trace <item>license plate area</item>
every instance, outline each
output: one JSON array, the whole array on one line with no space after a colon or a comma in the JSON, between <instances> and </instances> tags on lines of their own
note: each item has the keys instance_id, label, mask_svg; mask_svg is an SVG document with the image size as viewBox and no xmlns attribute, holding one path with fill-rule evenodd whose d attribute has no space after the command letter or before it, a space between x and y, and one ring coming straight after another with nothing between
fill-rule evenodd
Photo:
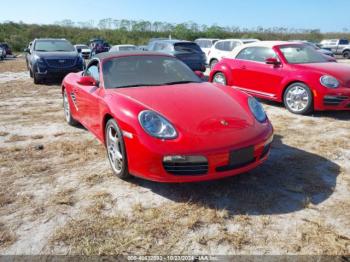
<instances>
[{"instance_id":1,"label":"license plate area","mask_svg":"<svg viewBox=\"0 0 350 262\"><path fill-rule=\"evenodd\" d=\"M250 147L249 147L233 151L230 152L229 165L232 166L241 166L247 164L254 161L254 147L252 146Z\"/></svg>"}]
</instances>

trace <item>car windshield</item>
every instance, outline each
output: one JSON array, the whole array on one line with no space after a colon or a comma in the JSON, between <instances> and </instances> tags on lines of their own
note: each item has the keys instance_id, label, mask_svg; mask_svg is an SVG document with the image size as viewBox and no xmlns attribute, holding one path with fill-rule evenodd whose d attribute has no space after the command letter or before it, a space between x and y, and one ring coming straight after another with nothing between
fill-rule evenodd
<instances>
[{"instance_id":1,"label":"car windshield","mask_svg":"<svg viewBox=\"0 0 350 262\"><path fill-rule=\"evenodd\" d=\"M316 63L320 63L329 62L325 56L318 52L313 48L306 45L293 45L289 46L284 46L280 47L280 49L287 61L291 64L297 64Z\"/></svg>"},{"instance_id":2,"label":"car windshield","mask_svg":"<svg viewBox=\"0 0 350 262\"><path fill-rule=\"evenodd\" d=\"M35 42L35 51L48 52L71 52L75 51L75 50L74 46L67 41L65 40L40 40Z\"/></svg>"},{"instance_id":3,"label":"car windshield","mask_svg":"<svg viewBox=\"0 0 350 262\"><path fill-rule=\"evenodd\" d=\"M140 55L136 56L120 57L111 59L103 63L103 73L105 88L121 88L126 87L149 86L154 86L178 84L182 84L194 82L198 84L201 80L194 72L178 59L171 57L155 55Z\"/></svg>"}]
</instances>

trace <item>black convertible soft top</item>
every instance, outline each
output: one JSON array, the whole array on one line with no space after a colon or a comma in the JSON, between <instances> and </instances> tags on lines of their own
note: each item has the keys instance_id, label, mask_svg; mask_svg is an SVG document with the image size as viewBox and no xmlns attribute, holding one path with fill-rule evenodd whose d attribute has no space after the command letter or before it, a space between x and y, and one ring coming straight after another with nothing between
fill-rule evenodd
<instances>
[{"instance_id":1,"label":"black convertible soft top","mask_svg":"<svg viewBox=\"0 0 350 262\"><path fill-rule=\"evenodd\" d=\"M120 57L140 55L141 56L148 55L153 56L151 55L158 56L160 55L165 56L170 56L170 55L163 53L159 52L141 51L131 51L129 52L105 52L97 54L98 55L94 56L100 60L104 60L110 58L115 58Z\"/></svg>"}]
</instances>

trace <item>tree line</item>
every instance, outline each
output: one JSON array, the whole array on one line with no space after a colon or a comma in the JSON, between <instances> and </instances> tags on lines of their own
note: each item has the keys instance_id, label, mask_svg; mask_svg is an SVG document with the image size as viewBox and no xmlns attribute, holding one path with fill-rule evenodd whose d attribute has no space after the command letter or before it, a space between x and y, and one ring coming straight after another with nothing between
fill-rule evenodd
<instances>
[{"instance_id":1,"label":"tree line","mask_svg":"<svg viewBox=\"0 0 350 262\"><path fill-rule=\"evenodd\" d=\"M0 24L0 42L6 42L12 47L14 51L20 51L27 46L29 42L36 38L66 38L74 44L79 43L86 43L92 38L99 37L104 39L113 45L122 44L129 44L142 45L147 44L150 38L169 37L194 41L193 40L197 38L256 38L262 40L290 40L294 39L318 42L326 38L350 38L350 34L348 29L344 28L343 32L323 33L318 29L298 29L281 27L265 28L259 26L255 28L242 28L235 26L229 26L225 27L217 25L208 26L190 22L175 24L157 21L153 22L148 21L118 20L107 18L97 22L93 21L75 22L71 20L67 20L58 21L51 25L45 25L18 23L8 21Z\"/></svg>"}]
</instances>

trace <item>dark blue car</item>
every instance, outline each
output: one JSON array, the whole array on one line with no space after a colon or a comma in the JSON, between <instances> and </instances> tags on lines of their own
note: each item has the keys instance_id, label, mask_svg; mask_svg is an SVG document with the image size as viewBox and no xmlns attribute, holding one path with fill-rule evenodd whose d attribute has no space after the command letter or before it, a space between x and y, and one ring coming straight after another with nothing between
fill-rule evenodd
<instances>
[{"instance_id":1,"label":"dark blue car","mask_svg":"<svg viewBox=\"0 0 350 262\"><path fill-rule=\"evenodd\" d=\"M42 83L48 80L61 79L69 73L82 71L85 67L85 63L81 55L70 42L64 39L35 39L29 47L24 50L29 54L26 57L30 76L33 77L35 85L36 84Z\"/></svg>"},{"instance_id":2,"label":"dark blue car","mask_svg":"<svg viewBox=\"0 0 350 262\"><path fill-rule=\"evenodd\" d=\"M177 40L154 40L149 43L148 50L153 51L162 52L173 55L184 62L184 63L194 71L200 71L204 72L206 69L206 55L196 43L187 41Z\"/></svg>"}]
</instances>

